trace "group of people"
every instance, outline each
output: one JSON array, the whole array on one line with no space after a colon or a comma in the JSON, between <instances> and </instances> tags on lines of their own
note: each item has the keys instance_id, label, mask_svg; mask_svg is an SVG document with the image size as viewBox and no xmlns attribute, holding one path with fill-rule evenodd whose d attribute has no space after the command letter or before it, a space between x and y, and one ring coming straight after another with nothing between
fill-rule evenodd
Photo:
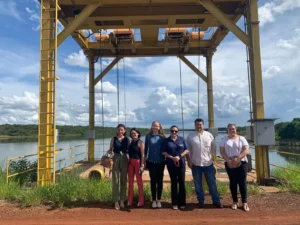
<instances>
[{"instance_id":1,"label":"group of people","mask_svg":"<svg viewBox=\"0 0 300 225\"><path fill-rule=\"evenodd\" d=\"M111 139L109 153L113 154L112 181L112 189L114 203L117 210L125 207L127 183L128 177L128 198L127 205L131 207L133 203L134 187L134 176L136 178L138 189L138 200L137 207L142 207L144 204L144 196L142 174L146 167L149 171L152 200L152 208L162 208L161 200L163 187L163 181L165 166L167 167L171 182L171 195L172 207L174 210L186 208L186 194L185 183L186 161L192 172L196 193L200 208L204 207L205 197L202 184L202 175L204 174L212 200L213 205L217 208L223 208L218 192L216 179L213 162L216 160L216 146L214 138L212 134L204 130L204 120L199 118L194 121L195 131L189 134L186 139L178 135L178 127L174 125L170 129L170 136L166 137L159 121L154 121L149 132L145 138L145 142L140 140L141 134L139 130L135 128L130 129L130 135L131 141L126 135L126 127L122 124L117 125L117 135ZM247 165L248 143L244 137L237 135L236 124L228 124L227 128L228 132L228 136L223 137L220 143L220 152L225 162L225 166L230 182L230 189L233 201L231 208L234 210L238 208L237 185L240 189L243 210L249 211L249 207L247 203L247 187L246 183L247 171Z\"/></svg>"}]
</instances>

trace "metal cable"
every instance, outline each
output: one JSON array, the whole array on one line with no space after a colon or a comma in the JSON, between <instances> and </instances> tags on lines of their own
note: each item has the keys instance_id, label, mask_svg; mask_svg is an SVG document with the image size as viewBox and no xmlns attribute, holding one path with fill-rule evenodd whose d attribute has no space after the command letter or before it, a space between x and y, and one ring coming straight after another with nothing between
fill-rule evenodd
<instances>
[{"instance_id":1,"label":"metal cable","mask_svg":"<svg viewBox=\"0 0 300 225\"><path fill-rule=\"evenodd\" d=\"M198 52L199 50L198 55L198 69L200 72L200 49L201 51L200 46L200 27L198 27ZM200 118L200 78L198 75L198 118Z\"/></svg>"},{"instance_id":2,"label":"metal cable","mask_svg":"<svg viewBox=\"0 0 300 225\"><path fill-rule=\"evenodd\" d=\"M117 103L118 107L117 105L118 111L118 125L119 123L119 116L120 118L119 111L119 62L117 62Z\"/></svg>"},{"instance_id":3,"label":"metal cable","mask_svg":"<svg viewBox=\"0 0 300 225\"><path fill-rule=\"evenodd\" d=\"M125 58L123 58L123 67L124 81L124 111L125 121L124 121L125 123L124 123L126 127L126 110L127 110L126 107L126 80L125 65Z\"/></svg>"},{"instance_id":4,"label":"metal cable","mask_svg":"<svg viewBox=\"0 0 300 225\"><path fill-rule=\"evenodd\" d=\"M250 75L249 58L249 50L247 45L246 47L246 60L247 58L246 62L247 66L248 79L249 99L250 118L252 121L252 105L251 88L251 82ZM247 21L245 15L244 17L244 26L245 32L247 35Z\"/></svg>"},{"instance_id":5,"label":"metal cable","mask_svg":"<svg viewBox=\"0 0 300 225\"><path fill-rule=\"evenodd\" d=\"M182 79L181 66L180 51L181 48L180 43L180 38L179 40L179 51L178 55L179 63L180 81L180 85L181 101L181 113L182 125L183 137L185 137L184 132L184 125L183 110L183 99L182 84Z\"/></svg>"},{"instance_id":6,"label":"metal cable","mask_svg":"<svg viewBox=\"0 0 300 225\"><path fill-rule=\"evenodd\" d=\"M102 79L100 80L101 82L101 96L102 100L101 98L102 103L101 107L102 121L102 140L103 154L103 156L105 152L104 147L105 146L104 139L104 100L103 83ZM102 46L101 33L101 29L100 31L100 73L101 75L103 71L102 58Z\"/></svg>"}]
</instances>

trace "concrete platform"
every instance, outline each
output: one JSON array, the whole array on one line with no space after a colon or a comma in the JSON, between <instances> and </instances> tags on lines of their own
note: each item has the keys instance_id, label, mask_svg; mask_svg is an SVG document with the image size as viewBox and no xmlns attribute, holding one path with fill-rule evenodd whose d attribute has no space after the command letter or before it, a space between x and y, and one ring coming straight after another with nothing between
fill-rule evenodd
<instances>
[{"instance_id":1,"label":"concrete platform","mask_svg":"<svg viewBox=\"0 0 300 225\"><path fill-rule=\"evenodd\" d=\"M100 159L95 159L95 163L88 163L88 162L84 160L76 163L75 164L73 168L76 168L83 172L79 175L83 178L88 178L89 176L89 172L96 169L96 170L100 169L104 170L105 177L110 178L111 178L111 174L108 172L111 171L107 168L103 168L100 164ZM214 162L215 168L216 166L217 172L216 177L218 181L222 182L229 183L229 179L225 169L224 160L220 158L219 158ZM247 181L255 183L256 181L256 175L255 170L251 170L253 171L248 172ZM170 178L168 173L167 168L165 168L164 175L164 186L166 187L170 185ZM191 169L188 167L186 167L186 182L192 182L193 180ZM279 192L279 188L273 187L259 186L266 192ZM146 169L143 174L143 181L147 183L148 182L150 182L149 172ZM70 166L65 168L65 171L69 171L72 170L72 166Z\"/></svg>"}]
</instances>

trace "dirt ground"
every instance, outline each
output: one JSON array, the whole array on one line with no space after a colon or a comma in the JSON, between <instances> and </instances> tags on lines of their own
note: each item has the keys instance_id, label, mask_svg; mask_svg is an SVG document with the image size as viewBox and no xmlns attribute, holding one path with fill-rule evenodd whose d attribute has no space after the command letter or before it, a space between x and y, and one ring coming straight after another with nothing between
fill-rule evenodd
<instances>
[{"instance_id":1,"label":"dirt ground","mask_svg":"<svg viewBox=\"0 0 300 225\"><path fill-rule=\"evenodd\" d=\"M228 207L231 202L229 195L222 200L225 207L224 209L216 209L210 203L209 196L207 196L207 203L204 209L198 208L195 199L189 199L187 208L184 210L171 210L171 203L163 202L163 209L151 209L151 203L149 202L142 208L128 208L118 211L114 209L112 205L95 204L84 207L79 207L59 209L54 209L48 206L22 209L15 205L0 202L0 225L72 225L120 224L153 224L157 225L164 224L175 224L186 225L203 224L207 225L220 224L224 225L231 224L256 225L260 224L265 225L273 225L300 224L300 213L299 209L300 203L300 195L283 193L269 193L264 195L250 196L249 199L250 212L245 212L240 209L234 211Z\"/></svg>"}]
</instances>

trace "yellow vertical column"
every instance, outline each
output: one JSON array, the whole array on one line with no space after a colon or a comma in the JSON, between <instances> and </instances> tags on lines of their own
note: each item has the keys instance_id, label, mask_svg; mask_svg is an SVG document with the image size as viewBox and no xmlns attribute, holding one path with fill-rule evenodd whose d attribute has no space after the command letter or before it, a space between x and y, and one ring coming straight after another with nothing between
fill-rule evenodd
<instances>
[{"instance_id":1,"label":"yellow vertical column","mask_svg":"<svg viewBox=\"0 0 300 225\"><path fill-rule=\"evenodd\" d=\"M206 60L207 78L207 93L208 111L208 116L209 128L214 128L214 116L213 97L213 90L212 71L212 60L213 52L212 50L208 50L206 56Z\"/></svg>"},{"instance_id":2,"label":"yellow vertical column","mask_svg":"<svg viewBox=\"0 0 300 225\"><path fill-rule=\"evenodd\" d=\"M94 60L94 55L90 52L88 56L89 62L89 131L91 132L90 135L93 131L95 135L95 87L94 82L95 76L95 68L94 64L95 64ZM94 162L94 141L95 141L94 137L92 137L90 136L88 140L88 162Z\"/></svg>"},{"instance_id":3,"label":"yellow vertical column","mask_svg":"<svg viewBox=\"0 0 300 225\"><path fill-rule=\"evenodd\" d=\"M40 82L39 105L38 139L38 184L43 185L54 182L53 168L52 164L54 160L55 144L55 132L56 128L55 119L55 98L56 64L56 44L53 48L53 43L56 43L57 25L57 9L56 7L57 1L41 0L41 7L40 44Z\"/></svg>"},{"instance_id":4,"label":"yellow vertical column","mask_svg":"<svg viewBox=\"0 0 300 225\"><path fill-rule=\"evenodd\" d=\"M259 24L258 17L258 6L256 0L252 0L248 2L247 11L248 33L251 39L252 45L252 49L249 49L250 68L252 97L253 115L254 120L257 119L264 119L264 108L263 87L262 72L261 65L260 42ZM257 183L264 183L264 178L268 178L270 176L269 171L269 165L268 150L267 146L255 146L255 159L257 178Z\"/></svg>"}]
</instances>

